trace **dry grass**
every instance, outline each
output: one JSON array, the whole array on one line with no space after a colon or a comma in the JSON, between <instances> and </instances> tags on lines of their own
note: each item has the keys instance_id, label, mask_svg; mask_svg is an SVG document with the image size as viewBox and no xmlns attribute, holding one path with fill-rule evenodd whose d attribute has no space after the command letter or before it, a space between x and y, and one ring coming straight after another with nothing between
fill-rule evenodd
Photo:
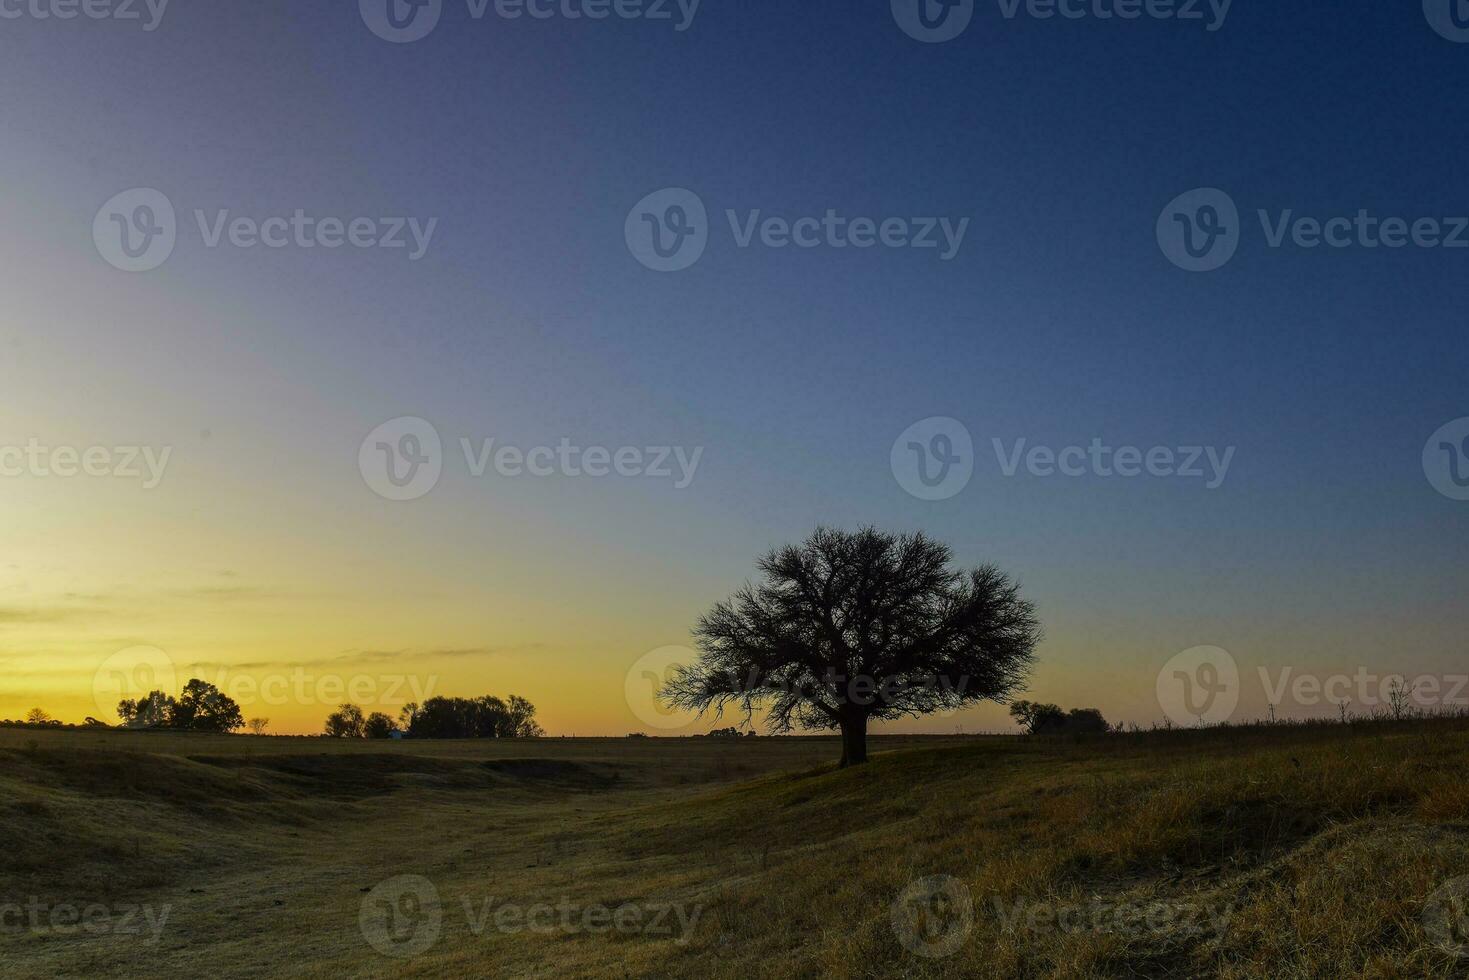
<instances>
[{"instance_id":1,"label":"dry grass","mask_svg":"<svg viewBox=\"0 0 1469 980\"><path fill-rule=\"evenodd\" d=\"M927 977L1453 977L1469 971L1423 929L1425 902L1444 883L1469 872L1469 723L1423 721L1334 728L1155 733L1070 741L1003 739L875 741L876 760L857 771L833 771L833 740L565 740L347 745L308 740L0 731L0 820L10 844L0 852L0 901L172 907L160 939L0 931L5 976L211 974L220 976ZM494 911L505 905L612 909L676 904L691 921L687 936L496 929ZM407 926L439 922L439 939L414 958L386 957L367 943L358 916L378 883L405 874L429 879L439 908L403 907ZM952 933L956 912L936 913L930 938L957 935L956 952L931 959L904 948L890 918L894 901L914 880L947 874L967 891L973 926Z\"/></svg>"}]
</instances>

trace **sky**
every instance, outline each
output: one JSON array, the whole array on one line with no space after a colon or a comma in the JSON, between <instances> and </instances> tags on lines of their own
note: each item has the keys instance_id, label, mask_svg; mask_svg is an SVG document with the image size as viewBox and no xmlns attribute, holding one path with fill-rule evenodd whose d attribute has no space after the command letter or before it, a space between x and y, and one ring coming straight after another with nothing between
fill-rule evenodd
<instances>
[{"instance_id":1,"label":"sky","mask_svg":"<svg viewBox=\"0 0 1469 980\"><path fill-rule=\"evenodd\" d=\"M108 16L59 18L56 0L1 0L0 391L0 719L41 706L67 722L106 714L118 695L149 681L213 680L279 733L313 733L342 699L385 711L432 694L527 696L551 735L681 734L728 722L667 716L646 695L704 611L744 583L760 554L823 525L929 531L967 565L993 561L1019 580L1047 629L1027 696L1146 726L1177 714L1176 657L1236 672L1224 717L1336 715L1339 703L1281 683L1400 673L1441 687L1426 706L1469 705L1466 584L1469 362L1463 289L1469 258L1469 194L1456 176L1469 149L1469 32L1428 4L1155 4L1129 20L1126 1L1019 4L963 3L930 31L910 3L538 3L398 5L395 30L384 1L90 6ZM885 731L1011 731L1003 706L885 726ZM1134 477L1119 474L1092 442L1154 460ZM928 488L911 444L956 463ZM1381 683L1353 684L1352 710L1369 710Z\"/></svg>"}]
</instances>

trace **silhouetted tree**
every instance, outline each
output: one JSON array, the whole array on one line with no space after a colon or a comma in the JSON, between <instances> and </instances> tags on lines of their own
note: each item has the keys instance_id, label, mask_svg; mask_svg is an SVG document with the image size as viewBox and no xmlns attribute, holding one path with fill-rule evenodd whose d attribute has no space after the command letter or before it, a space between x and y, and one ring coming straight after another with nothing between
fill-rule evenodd
<instances>
[{"instance_id":1,"label":"silhouetted tree","mask_svg":"<svg viewBox=\"0 0 1469 980\"><path fill-rule=\"evenodd\" d=\"M1105 720L1099 709L1093 708L1079 708L1070 710L1067 715L1065 730L1068 734L1105 734L1111 731L1111 727Z\"/></svg>"},{"instance_id":2,"label":"silhouetted tree","mask_svg":"<svg viewBox=\"0 0 1469 980\"><path fill-rule=\"evenodd\" d=\"M389 739L397 729L396 725L391 717L381 712L375 712L367 717L363 727L363 734L366 739Z\"/></svg>"},{"instance_id":3,"label":"silhouetted tree","mask_svg":"<svg viewBox=\"0 0 1469 980\"><path fill-rule=\"evenodd\" d=\"M362 738L364 734L365 719L360 708L351 704L342 704L337 711L328 716L325 725L325 734L332 737L341 738Z\"/></svg>"},{"instance_id":4,"label":"silhouetted tree","mask_svg":"<svg viewBox=\"0 0 1469 980\"><path fill-rule=\"evenodd\" d=\"M537 738L544 736L544 731L534 719L536 707L526 699L510 694L507 709L507 734L503 737L522 738Z\"/></svg>"},{"instance_id":5,"label":"silhouetted tree","mask_svg":"<svg viewBox=\"0 0 1469 980\"><path fill-rule=\"evenodd\" d=\"M701 659L677 670L660 694L671 707L702 712L738 704L749 718L757 707L769 704L767 723L776 733L800 728L841 730L843 766L865 763L868 721L921 715L985 700L1004 701L1025 679L1041 632L1031 603L1021 598L1017 585L992 565L963 571L950 567L951 549L921 533L896 535L869 528L850 533L822 528L801 545L773 550L757 563L765 582L746 586L702 618L694 631Z\"/></svg>"},{"instance_id":6,"label":"silhouetted tree","mask_svg":"<svg viewBox=\"0 0 1469 980\"><path fill-rule=\"evenodd\" d=\"M157 689L139 700L124 699L118 703L117 712L125 726L133 728L164 728L227 734L244 727L245 723L239 705L213 685L202 680L194 679L189 681L178 700Z\"/></svg>"},{"instance_id":7,"label":"silhouetted tree","mask_svg":"<svg viewBox=\"0 0 1469 980\"><path fill-rule=\"evenodd\" d=\"M1010 715L1026 728L1027 735L1081 734L1105 734L1111 730L1100 711L1094 708L1072 709L1068 712L1053 704L1023 701L1015 701L1010 707Z\"/></svg>"},{"instance_id":8,"label":"silhouetted tree","mask_svg":"<svg viewBox=\"0 0 1469 980\"><path fill-rule=\"evenodd\" d=\"M269 719L256 717L248 720L247 726L253 735L260 736L264 735L270 724Z\"/></svg>"},{"instance_id":9,"label":"silhouetted tree","mask_svg":"<svg viewBox=\"0 0 1469 980\"><path fill-rule=\"evenodd\" d=\"M49 723L52 719L48 712L41 708L33 708L27 713L25 721L29 724L44 724Z\"/></svg>"},{"instance_id":10,"label":"silhouetted tree","mask_svg":"<svg viewBox=\"0 0 1469 980\"><path fill-rule=\"evenodd\" d=\"M487 696L476 699L433 697L416 708L407 731L413 738L503 738L538 737L544 733L534 720L535 708L528 700L512 695L508 704L497 697Z\"/></svg>"},{"instance_id":11,"label":"silhouetted tree","mask_svg":"<svg viewBox=\"0 0 1469 980\"><path fill-rule=\"evenodd\" d=\"M158 728L171 727L176 717L176 701L162 691L154 690L144 697L136 700L124 700L119 703L118 714L127 726L133 728Z\"/></svg>"},{"instance_id":12,"label":"silhouetted tree","mask_svg":"<svg viewBox=\"0 0 1469 980\"><path fill-rule=\"evenodd\" d=\"M1058 729L1064 724L1065 714L1061 708L1055 704L1031 702L1027 700L1019 700L1010 705L1009 714L1026 729L1027 734L1040 734Z\"/></svg>"},{"instance_id":13,"label":"silhouetted tree","mask_svg":"<svg viewBox=\"0 0 1469 980\"><path fill-rule=\"evenodd\" d=\"M198 679L192 679L186 684L179 699L174 704L168 727L202 732L221 733L231 733L245 726L241 710L238 704L212 684Z\"/></svg>"}]
</instances>

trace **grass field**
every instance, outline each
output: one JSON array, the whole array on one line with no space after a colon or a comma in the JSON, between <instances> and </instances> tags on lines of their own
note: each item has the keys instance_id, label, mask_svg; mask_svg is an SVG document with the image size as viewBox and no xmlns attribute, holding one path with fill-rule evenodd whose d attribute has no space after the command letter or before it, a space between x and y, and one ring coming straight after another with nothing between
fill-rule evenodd
<instances>
[{"instance_id":1,"label":"grass field","mask_svg":"<svg viewBox=\"0 0 1469 980\"><path fill-rule=\"evenodd\" d=\"M1459 924L1469 876L1469 723L1420 721L1339 727L1267 728L1106 736L1076 741L1009 738L874 738L871 764L838 772L835 739L689 739L354 743L306 739L0 730L0 973L7 977L150 975L436 977L1166 977L1469 977Z\"/></svg>"}]
</instances>

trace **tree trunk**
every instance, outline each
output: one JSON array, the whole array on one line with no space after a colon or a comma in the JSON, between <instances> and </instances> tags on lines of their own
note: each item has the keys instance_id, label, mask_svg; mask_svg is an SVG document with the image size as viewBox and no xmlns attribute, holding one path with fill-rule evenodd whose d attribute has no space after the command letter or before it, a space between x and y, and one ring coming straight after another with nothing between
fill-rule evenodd
<instances>
[{"instance_id":1,"label":"tree trunk","mask_svg":"<svg viewBox=\"0 0 1469 980\"><path fill-rule=\"evenodd\" d=\"M868 718L864 715L843 718L840 723L843 751L840 766L844 768L854 765L867 763L866 731Z\"/></svg>"}]
</instances>

